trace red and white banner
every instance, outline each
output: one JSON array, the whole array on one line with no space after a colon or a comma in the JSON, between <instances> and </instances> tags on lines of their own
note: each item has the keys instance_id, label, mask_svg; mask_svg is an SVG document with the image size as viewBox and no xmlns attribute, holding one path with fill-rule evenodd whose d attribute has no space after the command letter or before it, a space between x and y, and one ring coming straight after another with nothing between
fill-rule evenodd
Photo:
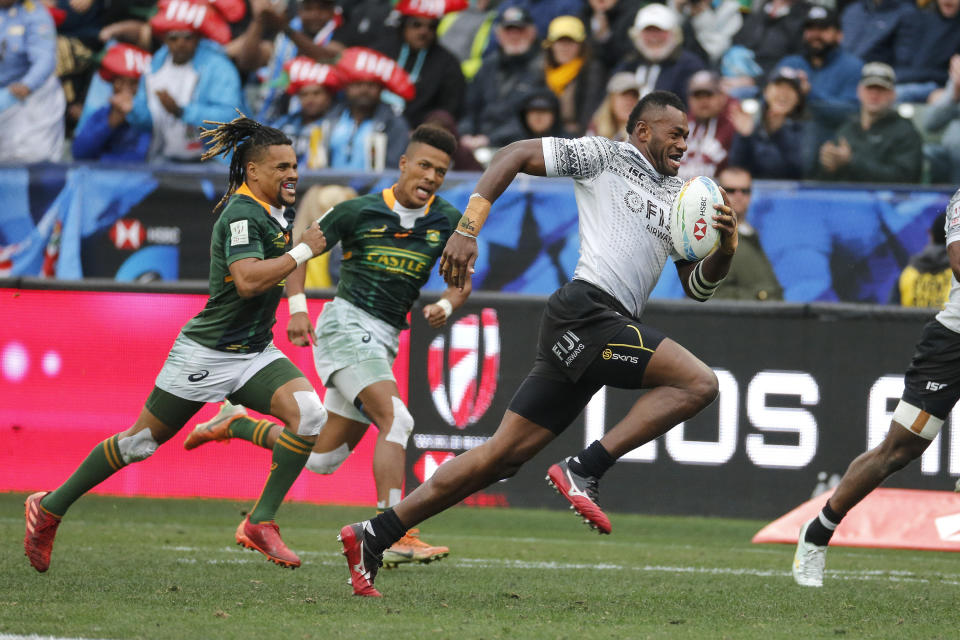
<instances>
[{"instance_id":1,"label":"red and white banner","mask_svg":"<svg viewBox=\"0 0 960 640\"><path fill-rule=\"evenodd\" d=\"M960 496L956 492L881 488L875 490L847 514L831 538L830 546L869 547L923 550L960 551ZM752 538L752 543L796 543L800 527L818 514L831 494L832 490L807 501L762 529Z\"/></svg>"}]
</instances>

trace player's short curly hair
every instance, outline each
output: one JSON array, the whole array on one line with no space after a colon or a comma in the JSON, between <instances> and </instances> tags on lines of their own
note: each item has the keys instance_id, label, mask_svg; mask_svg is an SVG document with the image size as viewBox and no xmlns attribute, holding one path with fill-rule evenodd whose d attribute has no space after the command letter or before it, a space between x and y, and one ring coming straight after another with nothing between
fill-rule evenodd
<instances>
[{"instance_id":1,"label":"player's short curly hair","mask_svg":"<svg viewBox=\"0 0 960 640\"><path fill-rule=\"evenodd\" d=\"M420 143L429 145L443 152L452 157L456 151L457 147L456 137L446 129L434 125L422 124L412 132L410 139L410 144Z\"/></svg>"},{"instance_id":2,"label":"player's short curly hair","mask_svg":"<svg viewBox=\"0 0 960 640\"><path fill-rule=\"evenodd\" d=\"M291 139L278 129L266 126L244 115L238 109L239 117L227 123L204 121L205 123L218 125L213 129L202 129L200 137L210 140L210 147L200 158L204 160L221 155L225 156L233 152L230 166L228 187L226 192L214 209L214 213L218 212L224 205L232 194L242 185L245 179L245 166L248 161L257 160L266 147L277 145L292 145Z\"/></svg>"},{"instance_id":3,"label":"player's short curly hair","mask_svg":"<svg viewBox=\"0 0 960 640\"><path fill-rule=\"evenodd\" d=\"M649 110L655 109L662 109L668 107L673 107L684 113L687 113L687 107L683 100L676 94L669 91L658 90L649 93L639 100L630 113L627 121L626 130L628 134L632 134L638 122L644 118Z\"/></svg>"}]
</instances>

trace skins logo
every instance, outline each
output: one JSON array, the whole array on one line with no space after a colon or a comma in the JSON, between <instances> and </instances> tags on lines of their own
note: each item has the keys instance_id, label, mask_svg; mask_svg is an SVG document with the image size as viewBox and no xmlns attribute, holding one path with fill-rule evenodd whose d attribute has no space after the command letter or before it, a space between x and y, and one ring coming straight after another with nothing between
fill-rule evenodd
<instances>
[{"instance_id":1,"label":"skins logo","mask_svg":"<svg viewBox=\"0 0 960 640\"><path fill-rule=\"evenodd\" d=\"M205 378L209 375L209 371L205 370L202 370L198 372L188 375L188 380L191 382L199 382Z\"/></svg>"},{"instance_id":2,"label":"skins logo","mask_svg":"<svg viewBox=\"0 0 960 640\"><path fill-rule=\"evenodd\" d=\"M500 353L499 324L495 309L483 308L481 315L471 314L456 322L449 330L449 348L446 347L444 334L437 336L430 345L428 353L428 381L435 407L447 423L460 429L477 422L491 405L497 387ZM480 356L481 336L483 352Z\"/></svg>"}]
</instances>

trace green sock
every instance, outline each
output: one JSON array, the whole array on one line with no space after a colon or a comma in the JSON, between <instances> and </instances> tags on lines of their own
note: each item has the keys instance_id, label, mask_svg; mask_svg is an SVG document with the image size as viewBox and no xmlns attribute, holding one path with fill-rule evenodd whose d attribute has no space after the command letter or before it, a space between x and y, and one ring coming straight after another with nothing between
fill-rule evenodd
<instances>
[{"instance_id":1,"label":"green sock","mask_svg":"<svg viewBox=\"0 0 960 640\"><path fill-rule=\"evenodd\" d=\"M71 476L58 488L44 497L41 501L41 506L54 515L62 516L74 502L87 492L125 466L118 447L119 434L111 437L96 446Z\"/></svg>"},{"instance_id":2,"label":"green sock","mask_svg":"<svg viewBox=\"0 0 960 640\"><path fill-rule=\"evenodd\" d=\"M288 491L299 475L307 460L312 449L312 443L284 429L274 444L271 470L261 496L254 507L249 517L250 523L257 524L273 520L278 509Z\"/></svg>"},{"instance_id":3,"label":"green sock","mask_svg":"<svg viewBox=\"0 0 960 640\"><path fill-rule=\"evenodd\" d=\"M261 420L257 421L244 417L239 418L235 418L229 425L228 429L232 438L238 438L246 440L264 448L271 448L267 443L271 427L275 424L267 420Z\"/></svg>"}]
</instances>

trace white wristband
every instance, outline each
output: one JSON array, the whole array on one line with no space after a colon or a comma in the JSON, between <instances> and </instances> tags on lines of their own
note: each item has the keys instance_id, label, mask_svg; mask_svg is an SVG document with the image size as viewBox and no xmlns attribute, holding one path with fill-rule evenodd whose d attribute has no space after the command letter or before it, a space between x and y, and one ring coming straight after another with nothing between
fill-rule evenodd
<instances>
[{"instance_id":1,"label":"white wristband","mask_svg":"<svg viewBox=\"0 0 960 640\"><path fill-rule=\"evenodd\" d=\"M289 296L287 299L288 303L289 315L293 315L301 312L308 313L307 301L305 294L300 293Z\"/></svg>"},{"instance_id":2,"label":"white wristband","mask_svg":"<svg viewBox=\"0 0 960 640\"><path fill-rule=\"evenodd\" d=\"M299 266L311 259L314 256L313 251L306 243L301 242L292 248L287 254L294 259L297 265Z\"/></svg>"},{"instance_id":3,"label":"white wristband","mask_svg":"<svg viewBox=\"0 0 960 640\"><path fill-rule=\"evenodd\" d=\"M445 318L447 318L451 315L453 310L451 302L445 298L440 298L435 304L444 310Z\"/></svg>"}]
</instances>

